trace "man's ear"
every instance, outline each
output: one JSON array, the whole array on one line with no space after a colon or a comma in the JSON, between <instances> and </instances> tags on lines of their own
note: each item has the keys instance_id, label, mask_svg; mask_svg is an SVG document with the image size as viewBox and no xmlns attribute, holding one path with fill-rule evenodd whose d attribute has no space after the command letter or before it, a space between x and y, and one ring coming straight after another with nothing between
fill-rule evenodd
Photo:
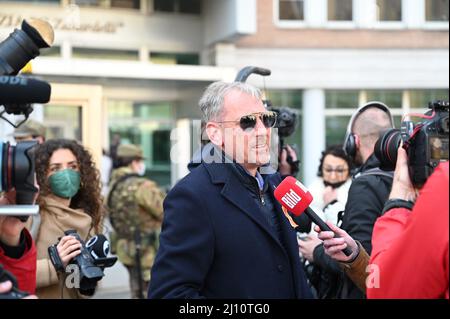
<instances>
[{"instance_id":1,"label":"man's ear","mask_svg":"<svg viewBox=\"0 0 450 319\"><path fill-rule=\"evenodd\" d=\"M222 131L217 123L209 122L206 125L206 133L208 136L208 137L212 143L220 147L223 145L223 136Z\"/></svg>"},{"instance_id":2,"label":"man's ear","mask_svg":"<svg viewBox=\"0 0 450 319\"><path fill-rule=\"evenodd\" d=\"M360 149L361 140L360 139L359 135L355 134L354 133L355 146L357 150Z\"/></svg>"}]
</instances>

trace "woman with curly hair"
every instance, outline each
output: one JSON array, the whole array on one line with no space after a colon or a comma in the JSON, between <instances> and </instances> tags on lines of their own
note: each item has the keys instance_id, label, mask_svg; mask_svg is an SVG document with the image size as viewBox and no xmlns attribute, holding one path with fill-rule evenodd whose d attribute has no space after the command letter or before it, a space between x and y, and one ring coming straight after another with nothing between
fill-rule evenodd
<instances>
[{"instance_id":1,"label":"woman with curly hair","mask_svg":"<svg viewBox=\"0 0 450 319\"><path fill-rule=\"evenodd\" d=\"M57 273L48 255L48 247L57 243L57 250L65 269L71 259L80 254L81 243L72 236L65 236L63 232L73 229L79 234L82 240L86 241L92 236L101 232L102 219L101 188L99 173L94 164L91 155L84 147L73 140L57 139L47 141L38 147L35 154L36 164L36 175L40 190L38 201L40 208L40 222L35 235L37 251L37 286L36 295L40 298L83 298L78 289L69 287L71 282L69 278L65 277L71 273ZM85 291L82 295L90 295L95 291ZM76 286L77 282L72 282L72 286ZM33 228L36 228L35 221L33 221Z\"/></svg>"}]
</instances>

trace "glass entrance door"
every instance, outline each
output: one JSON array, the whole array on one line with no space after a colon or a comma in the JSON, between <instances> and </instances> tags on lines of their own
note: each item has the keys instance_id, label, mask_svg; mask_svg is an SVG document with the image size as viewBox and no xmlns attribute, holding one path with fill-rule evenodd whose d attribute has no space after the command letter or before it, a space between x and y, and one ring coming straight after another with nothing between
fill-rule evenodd
<instances>
[{"instance_id":1,"label":"glass entrance door","mask_svg":"<svg viewBox=\"0 0 450 319\"><path fill-rule=\"evenodd\" d=\"M82 141L82 107L78 105L65 105L49 104L44 107L44 116L47 129L47 139L61 138L70 139L74 139L80 142Z\"/></svg>"}]
</instances>

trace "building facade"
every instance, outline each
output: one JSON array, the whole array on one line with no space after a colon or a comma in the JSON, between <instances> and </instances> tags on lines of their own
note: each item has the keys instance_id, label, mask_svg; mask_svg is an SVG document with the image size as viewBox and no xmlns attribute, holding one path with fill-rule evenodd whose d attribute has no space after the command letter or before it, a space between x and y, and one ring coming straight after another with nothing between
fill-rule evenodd
<instances>
[{"instance_id":1,"label":"building facade","mask_svg":"<svg viewBox=\"0 0 450 319\"><path fill-rule=\"evenodd\" d=\"M123 143L142 144L147 160L148 175L164 185L172 184L187 173L186 165L197 145L191 120L200 118L197 102L205 86L216 80L232 81L242 67L252 65L271 69L271 75L267 77L252 75L247 81L263 89L274 106L289 106L299 110L300 121L298 129L287 141L298 146L302 165L301 177L307 185L315 176L321 151L329 144L342 143L349 118L356 107L370 100L379 100L391 106L398 124L402 114L412 111L422 112L431 99L448 99L449 77L448 0L138 0L17 0L0 2L0 39L4 39L27 17L46 18L55 28L55 45L31 62L32 73L52 83L52 97L49 104L35 107L32 117L44 121L49 128L50 135L79 139L99 157L102 149L107 149L114 134L120 134ZM12 128L0 121L0 138L7 138ZM177 161L170 161L171 151L177 156Z\"/></svg>"}]
</instances>

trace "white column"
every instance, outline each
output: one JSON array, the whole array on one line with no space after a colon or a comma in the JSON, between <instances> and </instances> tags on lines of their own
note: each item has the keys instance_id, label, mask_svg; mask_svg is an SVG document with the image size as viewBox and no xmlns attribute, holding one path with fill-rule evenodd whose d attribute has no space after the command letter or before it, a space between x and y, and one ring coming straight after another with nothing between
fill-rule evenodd
<instances>
[{"instance_id":1,"label":"white column","mask_svg":"<svg viewBox=\"0 0 450 319\"><path fill-rule=\"evenodd\" d=\"M353 0L353 9L354 13L353 14L355 23L358 28L369 28L373 27L376 21L377 5L375 0Z\"/></svg>"},{"instance_id":2,"label":"white column","mask_svg":"<svg viewBox=\"0 0 450 319\"><path fill-rule=\"evenodd\" d=\"M402 0L402 11L403 21L408 29L409 28L414 29L421 28L425 22L425 0Z\"/></svg>"},{"instance_id":3,"label":"white column","mask_svg":"<svg viewBox=\"0 0 450 319\"><path fill-rule=\"evenodd\" d=\"M325 91L321 89L309 89L303 91L302 131L303 148L301 156L303 159L302 167L303 171L303 183L306 185L310 184L315 178L321 155L321 153L325 148Z\"/></svg>"},{"instance_id":4,"label":"white column","mask_svg":"<svg viewBox=\"0 0 450 319\"><path fill-rule=\"evenodd\" d=\"M139 48L139 61L146 63L148 63L150 60L150 54L149 50L147 46L144 45Z\"/></svg>"},{"instance_id":5,"label":"white column","mask_svg":"<svg viewBox=\"0 0 450 319\"><path fill-rule=\"evenodd\" d=\"M187 166L191 159L191 139L190 128L191 128L189 119L181 119L176 121L176 128L172 130L170 138L171 140L171 149L170 153L171 165L171 182L172 186L176 184L179 180L189 173Z\"/></svg>"},{"instance_id":6,"label":"white column","mask_svg":"<svg viewBox=\"0 0 450 319\"><path fill-rule=\"evenodd\" d=\"M327 0L305 0L304 4L305 20L306 24L310 27L322 27L326 24L327 18Z\"/></svg>"},{"instance_id":7,"label":"white column","mask_svg":"<svg viewBox=\"0 0 450 319\"><path fill-rule=\"evenodd\" d=\"M64 40L61 44L61 56L63 60L70 60L72 57L72 47L71 43L67 40Z\"/></svg>"}]
</instances>

